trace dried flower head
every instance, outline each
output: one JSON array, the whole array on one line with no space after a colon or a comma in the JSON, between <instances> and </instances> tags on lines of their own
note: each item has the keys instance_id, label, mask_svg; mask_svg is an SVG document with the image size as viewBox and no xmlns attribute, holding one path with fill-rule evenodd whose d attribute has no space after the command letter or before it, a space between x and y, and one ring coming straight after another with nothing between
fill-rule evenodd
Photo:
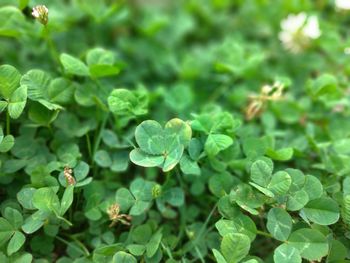
<instances>
[{"instance_id":1,"label":"dried flower head","mask_svg":"<svg viewBox=\"0 0 350 263\"><path fill-rule=\"evenodd\" d=\"M262 87L259 95L252 95L249 97L250 101L245 111L246 118L249 120L253 119L254 117L258 115L262 112L263 108L267 101L276 101L282 99L283 94L284 84L283 84L279 82L275 82L272 86L270 85L265 85Z\"/></svg>"},{"instance_id":2,"label":"dried flower head","mask_svg":"<svg viewBox=\"0 0 350 263\"><path fill-rule=\"evenodd\" d=\"M68 185L75 185L76 182L73 176L72 177L73 171L71 168L67 167L65 167L64 170L64 176Z\"/></svg>"},{"instance_id":3,"label":"dried flower head","mask_svg":"<svg viewBox=\"0 0 350 263\"><path fill-rule=\"evenodd\" d=\"M296 15L291 14L285 19L281 23L281 27L282 31L279 34L279 38L286 49L294 53L298 53L302 51L310 45L311 41L320 37L321 33L319 26L318 19L316 16L308 16L304 13L300 13Z\"/></svg>"},{"instance_id":4,"label":"dried flower head","mask_svg":"<svg viewBox=\"0 0 350 263\"><path fill-rule=\"evenodd\" d=\"M117 222L120 222L125 225L130 225L130 220L131 222L132 218L130 215L122 214L120 214L120 208L119 204L115 203L111 205L110 205L107 210L107 215L108 213L109 218L112 222L110 225L110 227L114 226Z\"/></svg>"},{"instance_id":5,"label":"dried flower head","mask_svg":"<svg viewBox=\"0 0 350 263\"><path fill-rule=\"evenodd\" d=\"M41 24L46 25L47 25L48 21L48 15L49 11L47 7L44 5L39 5L34 7L33 6L32 12L32 16L38 20Z\"/></svg>"}]
</instances>

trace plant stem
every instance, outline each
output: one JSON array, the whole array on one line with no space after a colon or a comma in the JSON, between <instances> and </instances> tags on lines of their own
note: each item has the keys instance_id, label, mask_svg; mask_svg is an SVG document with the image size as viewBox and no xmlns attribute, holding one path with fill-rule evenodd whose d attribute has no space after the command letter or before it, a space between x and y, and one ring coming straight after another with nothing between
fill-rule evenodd
<instances>
[{"instance_id":1,"label":"plant stem","mask_svg":"<svg viewBox=\"0 0 350 263\"><path fill-rule=\"evenodd\" d=\"M256 233L257 234L271 238L272 238L272 235L266 232L259 230L257 230Z\"/></svg>"},{"instance_id":2,"label":"plant stem","mask_svg":"<svg viewBox=\"0 0 350 263\"><path fill-rule=\"evenodd\" d=\"M9 135L10 133L10 118L8 110L6 113L6 134Z\"/></svg>"},{"instance_id":3,"label":"plant stem","mask_svg":"<svg viewBox=\"0 0 350 263\"><path fill-rule=\"evenodd\" d=\"M86 136L86 140L88 152L91 162L91 165L93 161L92 150L91 143L89 133L86 133L85 138Z\"/></svg>"},{"instance_id":4,"label":"plant stem","mask_svg":"<svg viewBox=\"0 0 350 263\"><path fill-rule=\"evenodd\" d=\"M185 232L186 224L186 201L184 201L184 203L180 208L179 206L180 218L180 228L179 233L177 237L177 245L179 244L183 237ZM176 175L182 189L184 190L185 188L185 186L184 182L183 182L178 168L176 167L175 169Z\"/></svg>"},{"instance_id":5,"label":"plant stem","mask_svg":"<svg viewBox=\"0 0 350 263\"><path fill-rule=\"evenodd\" d=\"M103 131L106 125L109 115L109 113L106 113L101 123L99 131L95 140L92 155L92 165L93 165L95 157L95 155L100 145L102 135L102 131Z\"/></svg>"},{"instance_id":6,"label":"plant stem","mask_svg":"<svg viewBox=\"0 0 350 263\"><path fill-rule=\"evenodd\" d=\"M203 233L209 222L215 211L217 207L217 203L216 203L207 217L203 225L198 233L198 234L195 239L191 242L191 244L184 252L184 254L188 252L195 247L200 239L202 239L202 237Z\"/></svg>"},{"instance_id":7,"label":"plant stem","mask_svg":"<svg viewBox=\"0 0 350 263\"><path fill-rule=\"evenodd\" d=\"M162 241L161 244L163 248L166 252L169 258L172 259L173 259L172 253L171 252L169 248L170 247L165 246Z\"/></svg>"},{"instance_id":8,"label":"plant stem","mask_svg":"<svg viewBox=\"0 0 350 263\"><path fill-rule=\"evenodd\" d=\"M71 246L71 243L68 241L58 236L55 236L55 238L68 246L70 246L77 251L81 253L85 254L84 251L77 246Z\"/></svg>"},{"instance_id":9,"label":"plant stem","mask_svg":"<svg viewBox=\"0 0 350 263\"><path fill-rule=\"evenodd\" d=\"M51 56L55 63L59 65L61 69L63 69L59 59L59 53L55 44L51 36L51 34L50 30L48 26L44 26L44 37L47 43L49 50L51 54Z\"/></svg>"}]
</instances>

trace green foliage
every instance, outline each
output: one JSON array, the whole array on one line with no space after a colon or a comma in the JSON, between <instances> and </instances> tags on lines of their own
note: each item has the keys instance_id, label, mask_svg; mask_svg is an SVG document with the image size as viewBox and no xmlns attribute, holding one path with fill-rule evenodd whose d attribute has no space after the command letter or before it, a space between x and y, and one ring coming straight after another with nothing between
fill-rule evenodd
<instances>
[{"instance_id":1,"label":"green foliage","mask_svg":"<svg viewBox=\"0 0 350 263\"><path fill-rule=\"evenodd\" d=\"M252 263L350 262L350 181L349 26L349 10L339 1L313 0L237 1L224 0L130 1L94 0L41 1L35 0L1 0L0 8L0 263L56 263L189 263L193 262Z\"/></svg>"}]
</instances>

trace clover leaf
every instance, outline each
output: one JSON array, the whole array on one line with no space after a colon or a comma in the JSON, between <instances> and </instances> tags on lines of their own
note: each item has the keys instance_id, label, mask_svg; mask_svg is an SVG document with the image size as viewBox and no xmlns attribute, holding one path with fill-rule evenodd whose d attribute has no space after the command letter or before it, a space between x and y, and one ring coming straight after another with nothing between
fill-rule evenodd
<instances>
[{"instance_id":1,"label":"clover leaf","mask_svg":"<svg viewBox=\"0 0 350 263\"><path fill-rule=\"evenodd\" d=\"M143 121L136 129L135 134L135 138L140 148L136 148L130 152L130 160L136 164L145 167L161 167L164 172L169 171L174 168L179 161L180 161L185 148L188 144L191 138L192 131L189 125L185 122L179 119L173 119L166 123L164 130L158 122L151 120Z\"/></svg>"}]
</instances>

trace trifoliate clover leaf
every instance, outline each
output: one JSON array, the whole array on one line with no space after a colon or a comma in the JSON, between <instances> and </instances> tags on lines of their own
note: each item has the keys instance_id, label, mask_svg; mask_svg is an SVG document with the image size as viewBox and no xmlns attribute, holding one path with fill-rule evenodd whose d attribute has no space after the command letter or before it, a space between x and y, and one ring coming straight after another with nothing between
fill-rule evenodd
<instances>
[{"instance_id":1,"label":"trifoliate clover leaf","mask_svg":"<svg viewBox=\"0 0 350 263\"><path fill-rule=\"evenodd\" d=\"M172 119L165 125L164 130L158 122L151 120L142 122L136 129L135 134L135 138L140 148L137 148L131 151L130 156L130 160L136 164L145 167L161 167L164 172L171 171L180 160L184 150L187 146L191 138L192 131L189 125L185 122L179 119Z\"/></svg>"}]
</instances>

